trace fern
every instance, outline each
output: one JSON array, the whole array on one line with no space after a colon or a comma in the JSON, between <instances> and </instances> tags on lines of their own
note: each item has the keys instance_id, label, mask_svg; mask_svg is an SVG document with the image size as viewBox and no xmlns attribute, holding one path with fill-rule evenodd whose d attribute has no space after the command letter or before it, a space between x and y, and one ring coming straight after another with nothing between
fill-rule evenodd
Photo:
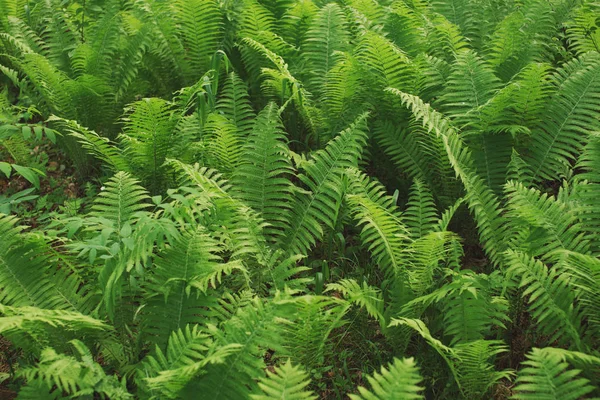
<instances>
[{"instance_id":1,"label":"fern","mask_svg":"<svg viewBox=\"0 0 600 400\"><path fill-rule=\"evenodd\" d=\"M363 387L359 387L360 395L349 394L352 400L366 399L420 399L425 398L420 392L424 389L419 386L421 379L418 368L412 358L400 360L395 358L388 368L382 367L380 373L376 372L367 378L373 390L369 391Z\"/></svg>"},{"instance_id":2,"label":"fern","mask_svg":"<svg viewBox=\"0 0 600 400\"><path fill-rule=\"evenodd\" d=\"M375 288L371 287L364 282L360 285L354 280L342 280L337 283L328 284L326 291L336 291L342 293L349 302L354 303L364 308L370 316L379 320L383 320L383 300L379 291Z\"/></svg>"},{"instance_id":3,"label":"fern","mask_svg":"<svg viewBox=\"0 0 600 400\"><path fill-rule=\"evenodd\" d=\"M467 193L467 200L469 207L474 213L479 230L479 234L483 245L492 260L497 263L506 245L502 232L505 228L499 201L482 179L476 173L473 167L473 163L470 153L458 136L456 131L444 117L417 97L391 89L390 91L401 97L404 104L412 109L415 118L422 121L429 131L433 130L442 140L449 160L457 176L462 182Z\"/></svg>"},{"instance_id":4,"label":"fern","mask_svg":"<svg viewBox=\"0 0 600 400\"><path fill-rule=\"evenodd\" d=\"M18 372L31 384L43 388L49 393L55 385L57 394L65 393L76 397L93 395L97 393L109 398L120 399L132 398L122 383L118 381L117 376L109 376L104 373L101 366L94 361L91 353L82 342L77 341L70 342L77 352L80 359L66 355L58 354L51 348L47 348L42 351L40 362L34 367L29 367Z\"/></svg>"},{"instance_id":5,"label":"fern","mask_svg":"<svg viewBox=\"0 0 600 400\"><path fill-rule=\"evenodd\" d=\"M208 364L220 364L231 354L238 350L238 346L232 345L213 350L211 337L196 325L192 326L186 324L185 328L173 331L169 338L168 345L164 353L158 345L153 355L148 355L144 360L141 367L137 370L138 378L143 385L147 385L150 392L159 393L173 399L179 391L197 375L201 372L202 368Z\"/></svg>"},{"instance_id":6,"label":"fern","mask_svg":"<svg viewBox=\"0 0 600 400\"><path fill-rule=\"evenodd\" d=\"M567 28L567 36L572 47L576 53L581 54L591 51L596 51L600 52L600 32L598 29L598 22L597 17L599 6L597 2L586 2L581 4L579 8L574 11L572 19L565 24Z\"/></svg>"},{"instance_id":7,"label":"fern","mask_svg":"<svg viewBox=\"0 0 600 400\"><path fill-rule=\"evenodd\" d=\"M147 331L152 341L162 347L166 343L171 332L194 323L199 324L202 320L201 316L207 313L201 308L214 305L215 301L209 290L216 287L221 281L224 274L231 274L234 269L244 270L243 266L238 262L223 263L217 254L221 249L216 242L209 237L203 229L192 230L188 228L177 242L170 248L159 254L154 260L155 272L148 286L146 313Z\"/></svg>"},{"instance_id":8,"label":"fern","mask_svg":"<svg viewBox=\"0 0 600 400\"><path fill-rule=\"evenodd\" d=\"M330 70L337 61L340 52L348 50L349 46L349 36L347 30L345 17L340 7L334 3L329 3L320 9L313 19L307 32L303 48L310 74L306 82L314 93L320 92L327 83L326 81Z\"/></svg>"},{"instance_id":9,"label":"fern","mask_svg":"<svg viewBox=\"0 0 600 400\"><path fill-rule=\"evenodd\" d=\"M588 241L584 238L585 234L578 219L578 209L571 207L563 202L533 189L527 189L521 183L508 182L505 188L509 199L507 208L510 210L513 222L517 226L513 229L518 231L519 221L524 220L524 225L529 228L528 248L531 254L546 260L551 259L551 253L559 248L578 252L587 253L589 246Z\"/></svg>"},{"instance_id":10,"label":"fern","mask_svg":"<svg viewBox=\"0 0 600 400\"><path fill-rule=\"evenodd\" d=\"M214 364L207 367L201 380L194 382L181 392L181 396L187 396L200 391L210 397L216 399L238 397L246 397L251 393L256 393L259 385L253 380L263 376L264 363L262 355L269 349L282 350L282 330L277 328L285 322L277 305L269 302L265 303L259 299L254 299L248 306L244 307L218 328L210 325L207 330L215 337L216 344L220 347L237 344L237 350L232 356L228 357L228 363L220 365Z\"/></svg>"},{"instance_id":11,"label":"fern","mask_svg":"<svg viewBox=\"0 0 600 400\"><path fill-rule=\"evenodd\" d=\"M492 34L489 45L490 59L500 76L507 80L529 63L544 61L549 57L549 43L555 31L555 20L552 14L552 5L542 1L528 1L520 8L507 15L496 27Z\"/></svg>"},{"instance_id":12,"label":"fern","mask_svg":"<svg viewBox=\"0 0 600 400\"><path fill-rule=\"evenodd\" d=\"M317 396L314 396L311 391L304 390L310 382L306 373L299 368L292 366L289 360L284 364L275 368L275 372L267 372L268 378L262 378L259 384L262 394L254 394L250 396L251 399L256 400L285 399L295 400L308 399L317 399Z\"/></svg>"},{"instance_id":13,"label":"fern","mask_svg":"<svg viewBox=\"0 0 600 400\"><path fill-rule=\"evenodd\" d=\"M228 119L234 123L242 134L248 133L252 127L252 121L254 114L249 100L245 83L232 71L226 78L219 100L217 100L216 109L225 115Z\"/></svg>"},{"instance_id":14,"label":"fern","mask_svg":"<svg viewBox=\"0 0 600 400\"><path fill-rule=\"evenodd\" d=\"M366 66L373 77L369 83L380 89L391 87L401 90L410 92L414 85L414 76L412 64L404 52L388 40L382 36L372 32L367 32L362 38L361 42L357 46L355 51L358 60Z\"/></svg>"},{"instance_id":15,"label":"fern","mask_svg":"<svg viewBox=\"0 0 600 400\"><path fill-rule=\"evenodd\" d=\"M555 74L554 79L556 90L548 105L547 118L532 132L531 150L527 158L537 182L542 179L553 179L561 176L583 146L585 138L588 134L600 128L598 124L598 94L600 90L600 58L592 53L569 62Z\"/></svg>"},{"instance_id":16,"label":"fern","mask_svg":"<svg viewBox=\"0 0 600 400\"><path fill-rule=\"evenodd\" d=\"M294 202L292 209L290 225L279 243L281 247L295 254L302 254L312 246L323 234L323 225L332 227L334 223L341 203L343 190L342 180L345 169L351 167L356 166L365 140L364 126L366 115L362 115L351 126L342 132L328 144L326 148L314 154L312 160L303 166L306 173L299 176L300 181L306 185L310 192L299 193Z\"/></svg>"},{"instance_id":17,"label":"fern","mask_svg":"<svg viewBox=\"0 0 600 400\"><path fill-rule=\"evenodd\" d=\"M355 219L362 228L361 236L363 243L367 246L373 257L379 265L388 275L393 276L397 274L401 275L405 274L404 256L403 251L406 244L410 242L408 232L402 221L401 217L391 198L386 195L382 187L376 182L369 182L366 178L351 170L354 187L352 192L347 196L351 211Z\"/></svg>"},{"instance_id":18,"label":"fern","mask_svg":"<svg viewBox=\"0 0 600 400\"><path fill-rule=\"evenodd\" d=\"M206 124L204 128L203 142L205 143L206 158L208 163L228 175L237 167L242 150L242 139L237 131L237 127L230 121L224 117L217 114L211 113L207 118Z\"/></svg>"},{"instance_id":19,"label":"fern","mask_svg":"<svg viewBox=\"0 0 600 400\"><path fill-rule=\"evenodd\" d=\"M20 346L35 354L45 347L50 346L61 349L65 344L65 338L87 336L99 339L105 336L105 332L109 332L113 329L102 321L74 311L56 309L52 310L38 308L29 306L19 307L12 307L1 305L0 310L0 333ZM60 332L60 337L56 335Z\"/></svg>"},{"instance_id":20,"label":"fern","mask_svg":"<svg viewBox=\"0 0 600 400\"><path fill-rule=\"evenodd\" d=\"M542 398L553 399L578 399L594 390L587 379L578 377L580 371L575 369L568 369L568 363L564 362L561 357L543 349L535 348L527 356L528 360L523 362L524 367L519 373L517 377L515 390L516 394L512 398L525 400Z\"/></svg>"},{"instance_id":21,"label":"fern","mask_svg":"<svg viewBox=\"0 0 600 400\"><path fill-rule=\"evenodd\" d=\"M124 153L131 161L132 167L143 180L149 183L154 193L163 185L165 171L164 166L172 139L172 131L174 127L174 121L171 117L171 107L169 103L159 99L145 99L131 105L130 112L124 120L125 126L121 139L124 146Z\"/></svg>"},{"instance_id":22,"label":"fern","mask_svg":"<svg viewBox=\"0 0 600 400\"><path fill-rule=\"evenodd\" d=\"M460 383L466 398L483 398L489 390L501 380L510 378L512 374L511 371L496 371L495 366L491 361L499 354L507 351L507 347L500 341L481 340L459 345L455 347L457 358L456 364Z\"/></svg>"},{"instance_id":23,"label":"fern","mask_svg":"<svg viewBox=\"0 0 600 400\"><path fill-rule=\"evenodd\" d=\"M288 354L292 355L295 360L310 370L323 365L332 350L327 344L331 333L345 324L343 318L351 306L349 302L330 297L310 295L306 295L297 298L293 303L281 310L290 313L294 318L287 318L287 323L283 326L282 332L286 339L284 345Z\"/></svg>"},{"instance_id":24,"label":"fern","mask_svg":"<svg viewBox=\"0 0 600 400\"><path fill-rule=\"evenodd\" d=\"M290 210L293 187L289 179L293 171L291 165L288 148L286 144L276 106L272 102L260 113L244 146L244 153L237 168L234 173L233 181L238 196L248 205L258 212L268 225L265 229L265 234L275 240L284 232L288 214Z\"/></svg>"},{"instance_id":25,"label":"fern","mask_svg":"<svg viewBox=\"0 0 600 400\"><path fill-rule=\"evenodd\" d=\"M185 71L185 76L188 80L193 80L205 72L209 65L210 57L218 48L222 36L221 27L221 17L219 8L217 2L212 0L195 0L193 1L179 1L175 3L174 8L176 12L176 17L182 28L180 33L183 46L186 51L188 65Z\"/></svg>"},{"instance_id":26,"label":"fern","mask_svg":"<svg viewBox=\"0 0 600 400\"><path fill-rule=\"evenodd\" d=\"M437 221L437 211L431 194L425 185L420 180L415 180L411 192L406 209L402 217L403 222L405 223L413 239L417 239L422 237L432 231Z\"/></svg>"},{"instance_id":27,"label":"fern","mask_svg":"<svg viewBox=\"0 0 600 400\"><path fill-rule=\"evenodd\" d=\"M32 306L42 308L64 310L77 310L83 302L83 295L82 283L76 274L69 274L69 270L57 271L49 268L50 254L44 242L33 237L29 238L19 233L21 228L15 227L17 219L0 214L0 236L3 240L0 249L0 285L2 289L0 299L2 304L13 306ZM81 289L82 293L78 293Z\"/></svg>"},{"instance_id":28,"label":"fern","mask_svg":"<svg viewBox=\"0 0 600 400\"><path fill-rule=\"evenodd\" d=\"M530 257L525 254L510 250L506 255L509 268L506 274L515 275L521 280L519 286L525 288L521 296L528 296L529 312L538 322L544 333L548 335L548 342L551 343L558 339L562 342L571 341L576 349L581 349L583 345L580 334L581 326L579 311L574 302L574 295L570 286L570 275L562 274L555 268L550 269L540 261Z\"/></svg>"},{"instance_id":29,"label":"fern","mask_svg":"<svg viewBox=\"0 0 600 400\"><path fill-rule=\"evenodd\" d=\"M96 199L92 208L91 216L99 219L108 221L117 232L121 231L125 225L135 213L146 208L148 205L143 203L150 198L147 193L138 183L138 182L125 172L119 172L105 184L105 188Z\"/></svg>"}]
</instances>

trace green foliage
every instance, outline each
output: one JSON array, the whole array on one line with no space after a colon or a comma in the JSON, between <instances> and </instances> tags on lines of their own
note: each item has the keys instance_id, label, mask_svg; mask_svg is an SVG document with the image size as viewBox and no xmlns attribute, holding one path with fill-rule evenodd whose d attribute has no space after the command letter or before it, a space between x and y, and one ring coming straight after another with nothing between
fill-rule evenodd
<instances>
[{"instance_id":1,"label":"green foliage","mask_svg":"<svg viewBox=\"0 0 600 400\"><path fill-rule=\"evenodd\" d=\"M545 0L126 0L0 0L0 333L3 337L0 380L18 398L43 398L378 399L579 399L600 397L600 261L600 54L600 7L597 1Z\"/></svg>"},{"instance_id":2,"label":"green foliage","mask_svg":"<svg viewBox=\"0 0 600 400\"><path fill-rule=\"evenodd\" d=\"M569 369L569 364L562 358L560 353L553 352L551 348L542 349L534 348L523 363L526 366L520 371L516 381L517 385L515 388L516 395L512 398L519 399L537 399L541 398L554 399L578 399L594 390L587 379L578 376L581 371L576 369Z\"/></svg>"},{"instance_id":3,"label":"green foliage","mask_svg":"<svg viewBox=\"0 0 600 400\"><path fill-rule=\"evenodd\" d=\"M354 395L350 395L350 399L396 399L400 398L405 399L422 399L423 397L420 393L423 388L418 386L421 380L418 369L413 359L405 359L403 360L395 359L389 368L381 367L381 373L376 372L367 378L372 388L372 392L362 387L359 388L360 396Z\"/></svg>"}]
</instances>

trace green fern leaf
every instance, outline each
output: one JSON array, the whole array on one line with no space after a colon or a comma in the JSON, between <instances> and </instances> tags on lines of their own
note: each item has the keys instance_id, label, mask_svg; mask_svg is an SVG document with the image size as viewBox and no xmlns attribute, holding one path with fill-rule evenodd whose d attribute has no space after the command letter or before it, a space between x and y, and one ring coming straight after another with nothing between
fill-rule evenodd
<instances>
[{"instance_id":1,"label":"green fern leaf","mask_svg":"<svg viewBox=\"0 0 600 400\"><path fill-rule=\"evenodd\" d=\"M276 106L272 102L260 113L245 144L238 168L234 172L233 181L236 195L248 205L258 212L268 225L265 229L265 235L275 240L284 232L290 210L293 187L289 179L293 173L288 149Z\"/></svg>"},{"instance_id":2,"label":"green fern leaf","mask_svg":"<svg viewBox=\"0 0 600 400\"><path fill-rule=\"evenodd\" d=\"M305 399L314 400L318 399L312 392L306 389L310 382L308 376L301 368L293 366L289 360L284 364L275 368L274 372L267 371L268 377L260 380L259 384L262 394L253 394L249 397L254 400L274 400L278 399L301 400Z\"/></svg>"},{"instance_id":3,"label":"green fern leaf","mask_svg":"<svg viewBox=\"0 0 600 400\"><path fill-rule=\"evenodd\" d=\"M529 310L533 318L535 318L543 331L548 335L548 344L558 340L564 343L570 342L578 349L582 349L583 345L580 332L582 332L579 311L574 302L574 294L571 286L569 274L561 273L555 268L550 269L540 261L520 252L510 250L505 254L509 267L506 273L510 276L515 275L520 278L519 286L525 288L522 294L523 298L528 296Z\"/></svg>"},{"instance_id":4,"label":"green fern leaf","mask_svg":"<svg viewBox=\"0 0 600 400\"><path fill-rule=\"evenodd\" d=\"M360 156L365 140L365 128L366 113L357 119L351 126L342 132L328 144L326 148L315 153L311 161L303 165L305 173L298 177L311 192L298 193L292 208L290 225L279 245L293 254L305 254L323 235L323 225L332 227L336 220L342 198L343 190L342 182L345 170L350 167L355 167Z\"/></svg>"},{"instance_id":5,"label":"green fern leaf","mask_svg":"<svg viewBox=\"0 0 600 400\"><path fill-rule=\"evenodd\" d=\"M583 147L586 138L591 132L600 130L600 80L600 56L596 53L590 53L565 64L554 76L556 91L547 105L547 117L533 130L529 155L526 159L531 166L536 181L544 179L554 179L560 177Z\"/></svg>"},{"instance_id":6,"label":"green fern leaf","mask_svg":"<svg viewBox=\"0 0 600 400\"><path fill-rule=\"evenodd\" d=\"M367 378L372 388L371 392L363 387L359 387L360 395L349 394L349 397L353 400L380 400L409 399L423 399L424 397L421 392L423 391L423 387L419 386L422 380L417 366L412 358L400 360L396 358L388 367L381 367L381 373L376 372Z\"/></svg>"},{"instance_id":7,"label":"green fern leaf","mask_svg":"<svg viewBox=\"0 0 600 400\"><path fill-rule=\"evenodd\" d=\"M307 84L312 92L317 93L321 92L326 84L328 73L339 57L338 52L343 52L349 49L349 37L347 29L345 17L340 6L334 3L329 3L320 9L318 13L313 18L305 39L302 50L307 62L307 67L310 72L307 80Z\"/></svg>"},{"instance_id":8,"label":"green fern leaf","mask_svg":"<svg viewBox=\"0 0 600 400\"><path fill-rule=\"evenodd\" d=\"M540 399L557 400L576 400L581 398L595 389L590 385L588 380L578 376L581 371L574 369L568 369L568 364L557 355L535 347L527 356L528 360L523 362L524 367L519 373L517 377L515 390L516 394L511 398L523 400L536 400Z\"/></svg>"},{"instance_id":9,"label":"green fern leaf","mask_svg":"<svg viewBox=\"0 0 600 400\"><path fill-rule=\"evenodd\" d=\"M227 77L216 105L216 109L237 126L241 135L245 135L249 133L253 124L254 112L250 103L246 85L243 80L238 77L233 71Z\"/></svg>"}]
</instances>

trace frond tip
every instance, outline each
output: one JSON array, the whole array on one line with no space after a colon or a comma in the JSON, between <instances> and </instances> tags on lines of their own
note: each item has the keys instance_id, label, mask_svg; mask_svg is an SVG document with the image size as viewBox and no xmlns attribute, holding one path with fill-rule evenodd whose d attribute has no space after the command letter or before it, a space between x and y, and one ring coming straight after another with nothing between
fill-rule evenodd
<instances>
[{"instance_id":1,"label":"frond tip","mask_svg":"<svg viewBox=\"0 0 600 400\"><path fill-rule=\"evenodd\" d=\"M413 358L400 360L396 358L388 367L381 367L381 373L376 372L367 378L372 388L370 391L363 387L359 387L360 395L349 394L351 400L372 400L423 399L424 397L421 393L424 389L419 385L422 379Z\"/></svg>"},{"instance_id":2,"label":"frond tip","mask_svg":"<svg viewBox=\"0 0 600 400\"><path fill-rule=\"evenodd\" d=\"M297 366L293 366L289 360L284 364L275 368L275 372L267 371L268 377L261 379L258 385L262 393L260 394L253 394L249 397L253 400L273 400L277 399L296 400L314 400L318 398L312 392L305 389L310 383L307 373Z\"/></svg>"}]
</instances>

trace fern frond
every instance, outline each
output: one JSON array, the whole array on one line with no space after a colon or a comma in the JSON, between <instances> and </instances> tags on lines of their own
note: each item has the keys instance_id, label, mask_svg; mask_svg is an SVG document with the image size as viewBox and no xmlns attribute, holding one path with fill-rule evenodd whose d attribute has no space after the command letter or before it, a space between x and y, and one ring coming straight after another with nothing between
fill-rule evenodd
<instances>
[{"instance_id":1,"label":"fern frond","mask_svg":"<svg viewBox=\"0 0 600 400\"><path fill-rule=\"evenodd\" d=\"M595 257L589 255L567 251L561 251L559 255L559 260L556 267L560 271L564 271L572 276L572 284L577 290L576 294L581 308L581 314L585 319L591 331L597 335L600 330L600 294L597 289L600 282L600 261ZM591 333L592 337L595 334Z\"/></svg>"},{"instance_id":2,"label":"fern frond","mask_svg":"<svg viewBox=\"0 0 600 400\"><path fill-rule=\"evenodd\" d=\"M572 287L570 275L563 273L555 268L550 269L540 261L520 252L509 250L506 254L507 265L510 265L506 273L510 276L517 276L520 280L519 287L525 288L521 296L528 298L529 310L532 317L536 319L540 327L548 337L548 344L558 340L565 343L571 342L577 350L582 348L581 334L582 330L578 308L574 302L574 294Z\"/></svg>"},{"instance_id":3,"label":"fern frond","mask_svg":"<svg viewBox=\"0 0 600 400\"><path fill-rule=\"evenodd\" d=\"M140 66L145 55L150 49L154 40L152 27L148 24L144 24L128 41L126 47L123 51L122 61L119 65L116 75L114 87L116 88L115 101L119 102L122 98L126 98L127 92L139 73Z\"/></svg>"},{"instance_id":4,"label":"fern frond","mask_svg":"<svg viewBox=\"0 0 600 400\"><path fill-rule=\"evenodd\" d=\"M406 209L402 216L402 220L407 227L413 239L421 238L431 232L434 228L438 219L438 213L430 190L426 187L422 181L416 179L412 185Z\"/></svg>"},{"instance_id":5,"label":"fern frond","mask_svg":"<svg viewBox=\"0 0 600 400\"><path fill-rule=\"evenodd\" d=\"M278 399L301 400L305 399L312 400L318 399L311 390L305 390L310 383L308 375L300 368L292 365L289 359L285 364L275 368L274 372L267 371L267 377L261 379L258 384L261 390L262 394L253 394L249 396L253 400L273 400Z\"/></svg>"},{"instance_id":6,"label":"fern frond","mask_svg":"<svg viewBox=\"0 0 600 400\"><path fill-rule=\"evenodd\" d=\"M532 169L536 181L560 178L583 147L586 138L591 132L600 130L600 80L600 54L589 53L565 64L554 76L556 91L547 105L546 118L533 130L529 154L526 158Z\"/></svg>"},{"instance_id":7,"label":"fern frond","mask_svg":"<svg viewBox=\"0 0 600 400\"><path fill-rule=\"evenodd\" d=\"M298 177L311 192L298 193L292 209L290 226L286 231L279 245L293 254L303 254L319 240L323 234L323 225L332 227L336 220L343 194L343 180L344 172L347 168L356 166L366 139L365 124L367 115L363 113L350 127L343 131L327 145L325 149L317 151L309 162L303 165L304 173Z\"/></svg>"},{"instance_id":8,"label":"fern frond","mask_svg":"<svg viewBox=\"0 0 600 400\"><path fill-rule=\"evenodd\" d=\"M578 218L579 209L571 207L567 204L535 189L528 189L521 183L511 181L506 184L505 189L508 199L507 208L514 225L513 229L519 232L519 225L523 225L530 229L528 243L516 243L517 246L525 245L533 256L540 257L544 260L551 260L552 252L559 249L564 249L582 253L586 253L590 247L584 230Z\"/></svg>"},{"instance_id":9,"label":"fern frond","mask_svg":"<svg viewBox=\"0 0 600 400\"><path fill-rule=\"evenodd\" d=\"M136 212L143 210L149 206L145 202L150 198L144 188L139 185L137 181L128 174L124 172L119 172L105 184L105 190L99 193L92 207L91 216L110 223L116 232L120 232L123 227Z\"/></svg>"},{"instance_id":10,"label":"fern frond","mask_svg":"<svg viewBox=\"0 0 600 400\"><path fill-rule=\"evenodd\" d=\"M236 352L227 357L227 363L219 365L211 364L204 368L204 374L201 379L194 381L181 392L180 396L185 397L200 393L211 399L247 398L249 394L258 392L258 385L255 379L262 377L265 366L263 357L268 348L280 352L284 357L286 353L283 347L283 336L282 324L286 324L286 319L281 313L280 307L272 301L268 303L256 298L246 306L238 309L237 313L219 327L208 325L208 331L215 339L216 349L236 345Z\"/></svg>"},{"instance_id":11,"label":"fern frond","mask_svg":"<svg viewBox=\"0 0 600 400\"><path fill-rule=\"evenodd\" d=\"M270 103L259 115L254 122L254 126L243 148L241 159L232 179L236 195L248 205L258 212L268 225L265 229L265 235L275 240L284 232L291 206L292 190L293 186L289 180L293 172L286 140L275 104Z\"/></svg>"},{"instance_id":12,"label":"fern frond","mask_svg":"<svg viewBox=\"0 0 600 400\"><path fill-rule=\"evenodd\" d=\"M185 76L188 81L193 81L203 74L209 68L210 56L218 49L222 36L222 16L220 11L218 2L213 0L184 0L186 1L176 1L173 7L176 14L176 19L179 23L181 28L179 34L186 52L186 60L189 65L185 72Z\"/></svg>"},{"instance_id":13,"label":"fern frond","mask_svg":"<svg viewBox=\"0 0 600 400\"><path fill-rule=\"evenodd\" d=\"M380 90L388 87L392 87L402 91L412 92L415 83L413 67L411 62L404 52L387 39L380 35L373 32L368 32L362 37L355 50L357 59L368 68L368 73L373 76L373 85Z\"/></svg>"},{"instance_id":14,"label":"fern frond","mask_svg":"<svg viewBox=\"0 0 600 400\"><path fill-rule=\"evenodd\" d=\"M367 378L373 390L370 391L363 387L359 387L360 395L349 394L349 397L353 400L358 400L362 399L366 400L421 399L425 398L422 393L423 387L419 386L422 380L414 359L411 358L400 360L395 357L393 363L390 363L387 368L382 366L380 373L376 372Z\"/></svg>"},{"instance_id":15,"label":"fern frond","mask_svg":"<svg viewBox=\"0 0 600 400\"><path fill-rule=\"evenodd\" d=\"M426 292L434 283L435 275L443 265L453 267L459 264L457 257L462 256L462 249L457 236L450 232L441 231L443 232L432 232L415 240L404 249L404 257L408 270L408 275L410 286L416 294L420 295Z\"/></svg>"},{"instance_id":16,"label":"fern frond","mask_svg":"<svg viewBox=\"0 0 600 400\"><path fill-rule=\"evenodd\" d=\"M549 44L555 34L556 26L552 5L543 1L527 1L523 6L509 14L495 27L488 45L490 55L489 59L491 64L505 81L509 79L529 63L546 61L549 56Z\"/></svg>"},{"instance_id":17,"label":"fern frond","mask_svg":"<svg viewBox=\"0 0 600 400\"><path fill-rule=\"evenodd\" d=\"M419 124L412 119L408 127L399 125L393 121L378 119L373 129L374 136L383 150L391 159L400 171L404 172L411 179L417 179L422 181L435 193L436 197L442 198L453 191L451 182L452 178L452 169L445 156L442 140L430 134Z\"/></svg>"},{"instance_id":18,"label":"fern frond","mask_svg":"<svg viewBox=\"0 0 600 400\"><path fill-rule=\"evenodd\" d=\"M345 54L336 64L332 66L325 81L325 85L321 96L326 115L328 115L327 122L331 130L335 132L342 127L346 126L364 111L365 106L363 105L364 89L362 85L362 77L360 64L356 58L349 55Z\"/></svg>"},{"instance_id":19,"label":"fern frond","mask_svg":"<svg viewBox=\"0 0 600 400\"><path fill-rule=\"evenodd\" d=\"M473 51L461 52L456 57L456 61L452 64L451 73L446 83L444 92L439 101L441 105L440 110L453 121L456 126L468 134L471 126L477 124L479 116L479 108L489 101L500 85L500 81L495 76L490 68Z\"/></svg>"},{"instance_id":20,"label":"fern frond","mask_svg":"<svg viewBox=\"0 0 600 400\"><path fill-rule=\"evenodd\" d=\"M83 286L75 274L69 275L69 271L57 271L51 268L51 255L44 241L19 233L22 228L15 227L17 219L0 214L0 277L0 303L9 306L31 306L50 309L65 310L77 310L84 298L83 294L78 293Z\"/></svg>"},{"instance_id":21,"label":"fern frond","mask_svg":"<svg viewBox=\"0 0 600 400\"><path fill-rule=\"evenodd\" d=\"M568 369L569 365L557 355L544 349L534 348L527 356L528 360L523 362L524 368L518 372L516 383L514 399L529 400L544 398L545 399L553 399L576 400L581 398L594 390L587 379L579 377L580 370L572 369Z\"/></svg>"},{"instance_id":22,"label":"fern frond","mask_svg":"<svg viewBox=\"0 0 600 400\"><path fill-rule=\"evenodd\" d=\"M123 154L121 150L107 138L103 137L79 124L77 121L69 120L54 116L51 116L47 121L56 123L59 127L59 129L64 130L78 141L82 148L92 155L99 159L116 171L132 172L130 162Z\"/></svg>"},{"instance_id":23,"label":"fern frond","mask_svg":"<svg viewBox=\"0 0 600 400\"><path fill-rule=\"evenodd\" d=\"M144 309L145 319L145 329L149 340L163 348L172 332L183 329L190 324L200 324L207 313L203 308L208 306L215 305L215 300L208 291L210 286L216 288L217 281L221 282L223 272L232 273L229 267L243 269L241 265L232 262L228 267L217 254L222 251L222 247L201 228L193 229L187 228L176 242L169 248L159 253L154 259L155 272L149 280L146 297L148 301Z\"/></svg>"},{"instance_id":24,"label":"fern frond","mask_svg":"<svg viewBox=\"0 0 600 400\"><path fill-rule=\"evenodd\" d=\"M350 170L353 185L352 192L347 197L351 213L359 226L362 226L361 237L363 244L367 246L373 258L384 272L390 276L404 275L406 271L404 251L405 246L410 242L408 232L402 221L400 214L391 197L385 194L385 190L376 181L370 182L359 174Z\"/></svg>"},{"instance_id":25,"label":"fern frond","mask_svg":"<svg viewBox=\"0 0 600 400\"><path fill-rule=\"evenodd\" d=\"M343 318L351 307L351 303L331 296L304 295L293 299L292 303L285 308L289 314L288 321L282 328L286 340L284 344L287 352L293 356L292 360L300 363L309 370L324 364L325 358L330 354L331 348L327 346L329 337L333 330L344 325Z\"/></svg>"},{"instance_id":26,"label":"fern frond","mask_svg":"<svg viewBox=\"0 0 600 400\"><path fill-rule=\"evenodd\" d=\"M171 104L161 99L149 98L134 103L127 109L128 113L124 120L125 125L123 133L120 137L124 147L124 155L130 159L133 168L143 181L148 182L155 193L162 186L165 178L164 166L172 139L175 122L172 116Z\"/></svg>"},{"instance_id":27,"label":"fern frond","mask_svg":"<svg viewBox=\"0 0 600 400\"><path fill-rule=\"evenodd\" d=\"M65 343L64 338L84 335L99 338L107 332L111 331L112 327L100 320L74 311L55 309L43 309L29 306L19 307L11 307L0 304L0 333L14 342L14 344L28 351L36 353L48 345L57 348L63 347Z\"/></svg>"},{"instance_id":28,"label":"fern frond","mask_svg":"<svg viewBox=\"0 0 600 400\"><path fill-rule=\"evenodd\" d=\"M243 150L242 146L243 140L235 124L224 116L212 112L207 118L204 129L203 142L205 147L207 162L211 167L216 169L229 176L238 165Z\"/></svg>"},{"instance_id":29,"label":"fern frond","mask_svg":"<svg viewBox=\"0 0 600 400\"><path fill-rule=\"evenodd\" d=\"M501 380L510 378L513 373L509 370L497 371L494 364L494 359L497 355L508 351L507 347L502 341L486 340L480 340L458 345L454 348L456 352L457 359L456 364L461 386L466 398L485 398L490 389Z\"/></svg>"},{"instance_id":30,"label":"fern frond","mask_svg":"<svg viewBox=\"0 0 600 400\"><path fill-rule=\"evenodd\" d=\"M467 193L466 198L470 208L474 213L483 246L493 262L498 263L506 245L503 232L506 228L501 212L499 201L495 195L482 179L476 174L470 152L459 137L456 130L444 116L432 109L430 105L425 103L420 98L392 89L388 89L393 93L401 97L403 104L411 109L416 119L422 121L429 131L434 131L442 140L449 160L457 176L462 182Z\"/></svg>"},{"instance_id":31,"label":"fern frond","mask_svg":"<svg viewBox=\"0 0 600 400\"><path fill-rule=\"evenodd\" d=\"M64 393L75 397L92 396L97 393L112 399L129 399L133 397L127 391L124 382L119 382L116 376L106 375L101 365L94 361L92 354L84 344L76 339L70 342L78 354L77 357L57 353L53 348L47 348L43 350L38 364L32 367L28 367L19 371L19 375L23 377L31 384L43 383L49 393L55 386L60 396Z\"/></svg>"},{"instance_id":32,"label":"fern frond","mask_svg":"<svg viewBox=\"0 0 600 400\"><path fill-rule=\"evenodd\" d=\"M327 285L326 291L336 291L342 293L346 300L351 303L355 303L361 307L364 307L368 314L372 317L380 321L383 321L383 299L380 290L368 285L365 281L361 285L353 279L344 279L337 282Z\"/></svg>"},{"instance_id":33,"label":"fern frond","mask_svg":"<svg viewBox=\"0 0 600 400\"><path fill-rule=\"evenodd\" d=\"M567 36L570 45L577 54L584 54L591 51L595 51L600 52L600 26L597 16L600 12L600 5L596 2L584 2L573 12L572 17L565 25L567 29Z\"/></svg>"},{"instance_id":34,"label":"fern frond","mask_svg":"<svg viewBox=\"0 0 600 400\"><path fill-rule=\"evenodd\" d=\"M138 377L142 384L147 386L150 392L157 391L171 398L208 363L222 362L230 354L237 350L237 345L219 349L215 354L211 354L212 341L210 336L197 325L186 325L185 327L172 332L169 338L165 352L157 345L153 354L147 356L142 362L137 371ZM214 357L218 353L219 357Z\"/></svg>"},{"instance_id":35,"label":"fern frond","mask_svg":"<svg viewBox=\"0 0 600 400\"><path fill-rule=\"evenodd\" d=\"M216 109L235 124L239 130L241 135L247 135L252 127L252 121L255 116L252 107L250 103L246 85L243 80L238 77L233 71L227 77L216 105Z\"/></svg>"},{"instance_id":36,"label":"fern frond","mask_svg":"<svg viewBox=\"0 0 600 400\"><path fill-rule=\"evenodd\" d=\"M349 49L349 43L350 39L348 33L346 20L344 15L340 6L334 3L329 3L320 9L314 17L306 34L306 38L302 47L304 57L306 57L307 67L310 72L307 80L307 84L313 93L320 93L327 83L328 73L339 57L339 52L343 52Z\"/></svg>"},{"instance_id":37,"label":"fern frond","mask_svg":"<svg viewBox=\"0 0 600 400\"><path fill-rule=\"evenodd\" d=\"M458 290L448 294L445 300L444 313L444 332L452 337L451 344L467 343L483 339L489 334L492 327L505 328L505 322L509 320L507 316L508 308L508 302L504 298L494 295L494 289L491 285L491 280L485 275L462 274L454 280L458 285Z\"/></svg>"}]
</instances>

